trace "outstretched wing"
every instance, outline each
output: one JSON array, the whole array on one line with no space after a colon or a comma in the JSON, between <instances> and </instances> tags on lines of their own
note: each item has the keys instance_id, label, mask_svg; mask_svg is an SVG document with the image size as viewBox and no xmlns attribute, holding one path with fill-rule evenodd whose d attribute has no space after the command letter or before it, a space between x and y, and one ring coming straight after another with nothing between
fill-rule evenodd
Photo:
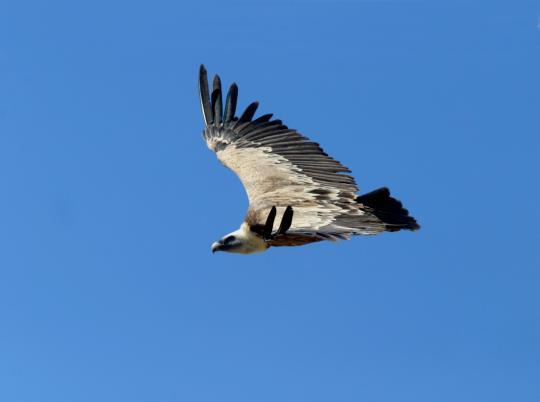
<instances>
[{"instance_id":1,"label":"outstretched wing","mask_svg":"<svg viewBox=\"0 0 540 402\"><path fill-rule=\"evenodd\" d=\"M204 138L209 148L214 151L221 162L236 173L244 185L250 204L246 221L253 229L262 228L272 207L277 206L276 221L280 221L287 206L294 208L294 219L288 232L291 236L310 237L318 239L332 239L347 238L353 234L375 234L385 230L385 224L361 204L357 202L357 187L354 178L347 174L350 170L326 154L319 145L285 125L279 120L272 120L272 114L267 114L253 119L258 103L251 103L239 117L235 116L238 92L236 84L232 83L223 106L220 77L215 75L211 93L208 86L206 69L201 65L200 69L199 84L201 106L205 123Z\"/></svg>"}]
</instances>

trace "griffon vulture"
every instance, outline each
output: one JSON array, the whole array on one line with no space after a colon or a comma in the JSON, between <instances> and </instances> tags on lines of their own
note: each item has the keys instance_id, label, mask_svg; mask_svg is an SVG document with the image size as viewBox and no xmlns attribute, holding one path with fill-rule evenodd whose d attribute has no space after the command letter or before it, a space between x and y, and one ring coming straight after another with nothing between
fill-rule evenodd
<instances>
[{"instance_id":1,"label":"griffon vulture","mask_svg":"<svg viewBox=\"0 0 540 402\"><path fill-rule=\"evenodd\" d=\"M223 103L220 77L216 75L213 80L212 90L209 91L206 68L201 64L199 76L199 87L200 101L205 124L203 136L208 146L222 163L237 174L246 190L249 200L249 207L244 221L238 230L227 235L212 245L212 251L223 251L247 254L264 251L273 246L297 246L324 240L348 239L353 235L374 235L384 231L417 230L419 225L397 199L391 198L388 188L381 188L363 195L357 195L358 189L349 169L325 153L319 145L268 114L254 118L258 102L251 103L238 118L235 114L238 94L237 84L232 84Z\"/></svg>"}]
</instances>

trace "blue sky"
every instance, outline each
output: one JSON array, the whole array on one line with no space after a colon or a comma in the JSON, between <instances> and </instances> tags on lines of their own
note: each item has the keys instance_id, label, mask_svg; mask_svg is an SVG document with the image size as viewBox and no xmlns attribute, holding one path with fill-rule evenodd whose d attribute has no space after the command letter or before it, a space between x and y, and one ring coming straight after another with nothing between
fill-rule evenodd
<instances>
[{"instance_id":1,"label":"blue sky","mask_svg":"<svg viewBox=\"0 0 540 402\"><path fill-rule=\"evenodd\" d=\"M539 202L540 8L536 2L321 1L265 2L113 2L2 1L0 7L0 400L14 402L296 401L445 402L540 401L540 255L538 251ZM420 221L423 230L285 249L248 257L210 253L210 243L239 226L248 204L243 188L233 173L223 168L201 140L202 121L197 98L197 73L200 62L221 75L225 85L238 82L240 106L259 99L261 113L273 112L290 126L320 142L326 151L352 169L363 193L386 185Z\"/></svg>"}]
</instances>

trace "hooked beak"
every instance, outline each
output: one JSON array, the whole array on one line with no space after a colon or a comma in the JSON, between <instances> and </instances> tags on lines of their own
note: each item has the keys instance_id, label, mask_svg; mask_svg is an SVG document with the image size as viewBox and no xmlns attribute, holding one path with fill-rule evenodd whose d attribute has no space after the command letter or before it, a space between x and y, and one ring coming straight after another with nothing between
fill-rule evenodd
<instances>
[{"instance_id":1,"label":"hooked beak","mask_svg":"<svg viewBox=\"0 0 540 402\"><path fill-rule=\"evenodd\" d=\"M217 252L215 251L220 251L223 245L224 244L220 241L216 242L214 242L211 247L212 254L213 253Z\"/></svg>"}]
</instances>

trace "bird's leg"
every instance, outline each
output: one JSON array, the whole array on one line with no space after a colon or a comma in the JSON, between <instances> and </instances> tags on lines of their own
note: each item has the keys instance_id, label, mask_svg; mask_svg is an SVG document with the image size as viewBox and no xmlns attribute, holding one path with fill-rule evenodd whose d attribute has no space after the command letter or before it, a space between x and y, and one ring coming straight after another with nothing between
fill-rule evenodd
<instances>
[{"instance_id":1,"label":"bird's leg","mask_svg":"<svg viewBox=\"0 0 540 402\"><path fill-rule=\"evenodd\" d=\"M266 241L272 238L272 234L273 226L277 211L275 206L273 206L270 211L267 218L264 228L263 233L263 237Z\"/></svg>"},{"instance_id":2,"label":"bird's leg","mask_svg":"<svg viewBox=\"0 0 540 402\"><path fill-rule=\"evenodd\" d=\"M277 231L273 234L273 227L277 211L276 207L274 205L270 211L267 218L264 228L263 232L263 236L264 240L272 240L275 236L284 235L289 229L291 227L293 215L293 210L291 206L287 206L285 210L279 227Z\"/></svg>"},{"instance_id":3,"label":"bird's leg","mask_svg":"<svg viewBox=\"0 0 540 402\"><path fill-rule=\"evenodd\" d=\"M291 206L287 206L284 213L278 230L276 234L279 235L285 234L290 227L291 227L293 215L293 210Z\"/></svg>"}]
</instances>

